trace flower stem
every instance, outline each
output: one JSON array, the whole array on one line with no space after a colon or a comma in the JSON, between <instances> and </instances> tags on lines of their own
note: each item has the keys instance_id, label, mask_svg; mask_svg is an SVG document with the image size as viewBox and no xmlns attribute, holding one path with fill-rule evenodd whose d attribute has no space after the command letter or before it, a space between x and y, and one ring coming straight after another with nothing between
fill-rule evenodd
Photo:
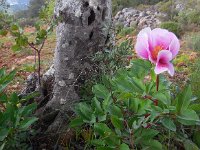
<instances>
[{"instance_id":1,"label":"flower stem","mask_svg":"<svg viewBox=\"0 0 200 150\"><path fill-rule=\"evenodd\" d=\"M156 91L160 90L159 89L159 75L157 75L156 78Z\"/></svg>"}]
</instances>

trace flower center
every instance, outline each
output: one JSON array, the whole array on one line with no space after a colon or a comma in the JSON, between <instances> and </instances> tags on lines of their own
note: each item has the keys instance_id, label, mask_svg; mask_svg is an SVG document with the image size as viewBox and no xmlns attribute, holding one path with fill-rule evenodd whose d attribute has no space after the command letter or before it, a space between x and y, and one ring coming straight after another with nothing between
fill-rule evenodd
<instances>
[{"instance_id":1,"label":"flower center","mask_svg":"<svg viewBox=\"0 0 200 150\"><path fill-rule=\"evenodd\" d=\"M151 54L153 59L153 60L157 60L158 53L162 50L163 50L163 47L161 46L156 46L153 50Z\"/></svg>"}]
</instances>

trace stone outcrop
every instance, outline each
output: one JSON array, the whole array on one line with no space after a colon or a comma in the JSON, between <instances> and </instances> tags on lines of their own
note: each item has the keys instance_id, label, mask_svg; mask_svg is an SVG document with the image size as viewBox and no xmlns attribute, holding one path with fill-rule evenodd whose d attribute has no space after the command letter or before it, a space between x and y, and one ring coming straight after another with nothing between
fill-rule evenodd
<instances>
[{"instance_id":1,"label":"stone outcrop","mask_svg":"<svg viewBox=\"0 0 200 150\"><path fill-rule=\"evenodd\" d=\"M114 21L115 25L121 25L125 27L136 27L140 29L147 27L149 27L153 28L158 27L161 22L159 19L161 15L162 17L164 14L157 12L159 11L148 9L150 10L145 10L143 11L137 10L133 8L124 8L124 9L118 12L114 18Z\"/></svg>"}]
</instances>

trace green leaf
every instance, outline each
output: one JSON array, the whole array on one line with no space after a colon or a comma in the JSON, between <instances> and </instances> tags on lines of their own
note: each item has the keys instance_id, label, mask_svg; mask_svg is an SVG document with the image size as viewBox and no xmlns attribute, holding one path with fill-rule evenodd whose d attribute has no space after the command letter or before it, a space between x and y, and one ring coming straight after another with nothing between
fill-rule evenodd
<instances>
[{"instance_id":1,"label":"green leaf","mask_svg":"<svg viewBox=\"0 0 200 150\"><path fill-rule=\"evenodd\" d=\"M129 101L129 105L130 109L134 111L136 114L138 112L139 106L141 100L137 98L132 99L134 98L130 98Z\"/></svg>"},{"instance_id":2,"label":"green leaf","mask_svg":"<svg viewBox=\"0 0 200 150\"><path fill-rule=\"evenodd\" d=\"M119 118L116 116L111 116L111 121L114 127L118 129L123 129L123 120Z\"/></svg>"},{"instance_id":3,"label":"green leaf","mask_svg":"<svg viewBox=\"0 0 200 150\"><path fill-rule=\"evenodd\" d=\"M91 141L90 140L90 144L96 146L105 146L105 141L100 139L95 139Z\"/></svg>"},{"instance_id":4,"label":"green leaf","mask_svg":"<svg viewBox=\"0 0 200 150\"><path fill-rule=\"evenodd\" d=\"M8 136L9 130L10 129L4 128L0 128L0 141L4 141L4 139Z\"/></svg>"},{"instance_id":5,"label":"green leaf","mask_svg":"<svg viewBox=\"0 0 200 150\"><path fill-rule=\"evenodd\" d=\"M20 51L22 49L21 46L17 45L14 45L10 48L15 52Z\"/></svg>"},{"instance_id":6,"label":"green leaf","mask_svg":"<svg viewBox=\"0 0 200 150\"><path fill-rule=\"evenodd\" d=\"M3 150L5 146L6 142L5 142L0 146L0 150Z\"/></svg>"},{"instance_id":7,"label":"green leaf","mask_svg":"<svg viewBox=\"0 0 200 150\"><path fill-rule=\"evenodd\" d=\"M95 97L92 102L93 108L95 108L95 113L98 115L103 115L104 114L103 110L101 106L101 104L97 99L96 97Z\"/></svg>"},{"instance_id":8,"label":"green leaf","mask_svg":"<svg viewBox=\"0 0 200 150\"><path fill-rule=\"evenodd\" d=\"M110 105L109 109L109 113L112 115L117 116L119 118L123 118L123 115L121 110L118 106L114 105Z\"/></svg>"},{"instance_id":9,"label":"green leaf","mask_svg":"<svg viewBox=\"0 0 200 150\"><path fill-rule=\"evenodd\" d=\"M159 141L155 140L149 140L147 141L143 141L142 143L150 149L153 150L163 150L162 145Z\"/></svg>"},{"instance_id":10,"label":"green leaf","mask_svg":"<svg viewBox=\"0 0 200 150\"><path fill-rule=\"evenodd\" d=\"M11 26L11 30L14 31L18 30L19 29L18 25L14 24Z\"/></svg>"},{"instance_id":11,"label":"green leaf","mask_svg":"<svg viewBox=\"0 0 200 150\"><path fill-rule=\"evenodd\" d=\"M76 113L82 118L85 123L92 123L96 122L96 119L93 113L93 111L91 107L85 103L79 103L76 107Z\"/></svg>"},{"instance_id":12,"label":"green leaf","mask_svg":"<svg viewBox=\"0 0 200 150\"><path fill-rule=\"evenodd\" d=\"M71 128L79 127L83 125L84 123L82 119L80 118L76 118L72 120L69 125Z\"/></svg>"},{"instance_id":13,"label":"green leaf","mask_svg":"<svg viewBox=\"0 0 200 150\"><path fill-rule=\"evenodd\" d=\"M32 103L32 104L22 107L20 111L21 111L22 116L26 116L31 114L31 112L32 114L35 109L36 111L37 105L36 103Z\"/></svg>"},{"instance_id":14,"label":"green leaf","mask_svg":"<svg viewBox=\"0 0 200 150\"><path fill-rule=\"evenodd\" d=\"M27 129L34 123L39 119L35 117L31 117L33 118L28 118L20 122L20 129L26 130Z\"/></svg>"},{"instance_id":15,"label":"green leaf","mask_svg":"<svg viewBox=\"0 0 200 150\"><path fill-rule=\"evenodd\" d=\"M0 102L2 103L6 103L8 99L7 95L5 93L1 93L0 96Z\"/></svg>"},{"instance_id":16,"label":"green leaf","mask_svg":"<svg viewBox=\"0 0 200 150\"><path fill-rule=\"evenodd\" d=\"M193 140L195 143L196 144L200 147L200 131L198 130L199 131L195 131L193 136Z\"/></svg>"},{"instance_id":17,"label":"green leaf","mask_svg":"<svg viewBox=\"0 0 200 150\"><path fill-rule=\"evenodd\" d=\"M0 71L0 78L2 78L6 73L6 72L5 68L1 68Z\"/></svg>"},{"instance_id":18,"label":"green leaf","mask_svg":"<svg viewBox=\"0 0 200 150\"><path fill-rule=\"evenodd\" d=\"M0 30L0 35L2 36L6 36L8 33L8 31L6 30Z\"/></svg>"},{"instance_id":19,"label":"green leaf","mask_svg":"<svg viewBox=\"0 0 200 150\"><path fill-rule=\"evenodd\" d=\"M108 96L104 99L103 104L103 109L107 112L109 110L110 106L111 105L113 101L111 97L111 94L107 95Z\"/></svg>"},{"instance_id":20,"label":"green leaf","mask_svg":"<svg viewBox=\"0 0 200 150\"><path fill-rule=\"evenodd\" d=\"M182 124L185 125L196 125L197 123L198 121L199 123L199 117L195 111L190 109L185 110L184 113L183 111L181 115L177 116L178 121Z\"/></svg>"},{"instance_id":21,"label":"green leaf","mask_svg":"<svg viewBox=\"0 0 200 150\"><path fill-rule=\"evenodd\" d=\"M159 131L152 129L141 129L137 130L137 132L135 134L136 137L138 138L137 141L138 142L145 140L147 141L153 138L160 133L159 132Z\"/></svg>"},{"instance_id":22,"label":"green leaf","mask_svg":"<svg viewBox=\"0 0 200 150\"><path fill-rule=\"evenodd\" d=\"M11 103L16 105L19 101L18 95L16 93L12 93L12 95L11 95L9 100Z\"/></svg>"},{"instance_id":23,"label":"green leaf","mask_svg":"<svg viewBox=\"0 0 200 150\"><path fill-rule=\"evenodd\" d=\"M164 104L164 105L169 106L171 105L171 101L169 96L166 96L170 94L168 93L163 93L157 92L152 96L155 98Z\"/></svg>"},{"instance_id":24,"label":"green leaf","mask_svg":"<svg viewBox=\"0 0 200 150\"><path fill-rule=\"evenodd\" d=\"M106 124L102 123L95 123L94 126L94 131L99 134L99 135L103 137L108 136L113 132L111 130Z\"/></svg>"},{"instance_id":25,"label":"green leaf","mask_svg":"<svg viewBox=\"0 0 200 150\"><path fill-rule=\"evenodd\" d=\"M121 142L120 137L117 136L117 135L113 133L109 135L105 138L105 141L109 148L110 147L115 148L119 146Z\"/></svg>"},{"instance_id":26,"label":"green leaf","mask_svg":"<svg viewBox=\"0 0 200 150\"><path fill-rule=\"evenodd\" d=\"M193 104L189 106L189 108L195 111L200 111L200 104Z\"/></svg>"},{"instance_id":27,"label":"green leaf","mask_svg":"<svg viewBox=\"0 0 200 150\"><path fill-rule=\"evenodd\" d=\"M94 86L92 90L96 97L104 99L106 99L110 93L107 88L103 85L102 84L98 84Z\"/></svg>"},{"instance_id":28,"label":"green leaf","mask_svg":"<svg viewBox=\"0 0 200 150\"><path fill-rule=\"evenodd\" d=\"M13 79L16 73L16 71L13 71L11 72L7 75L5 75L1 77L0 78L0 92L4 90L7 86Z\"/></svg>"},{"instance_id":29,"label":"green leaf","mask_svg":"<svg viewBox=\"0 0 200 150\"><path fill-rule=\"evenodd\" d=\"M199 150L198 146L196 144L189 140L186 140L183 142L185 150Z\"/></svg>"},{"instance_id":30,"label":"green leaf","mask_svg":"<svg viewBox=\"0 0 200 150\"><path fill-rule=\"evenodd\" d=\"M120 150L130 150L129 146L126 144L124 143L120 145Z\"/></svg>"},{"instance_id":31,"label":"green leaf","mask_svg":"<svg viewBox=\"0 0 200 150\"><path fill-rule=\"evenodd\" d=\"M139 59L135 59L131 61L131 66L132 64L131 71L131 76L137 77L139 79L145 78L143 77L148 74L150 71L151 67L151 63L148 61L143 60Z\"/></svg>"},{"instance_id":32,"label":"green leaf","mask_svg":"<svg viewBox=\"0 0 200 150\"><path fill-rule=\"evenodd\" d=\"M176 130L176 126L171 118L163 118L161 121L163 126L170 130L175 132Z\"/></svg>"},{"instance_id":33,"label":"green leaf","mask_svg":"<svg viewBox=\"0 0 200 150\"><path fill-rule=\"evenodd\" d=\"M114 150L116 148L104 147L97 147L97 150Z\"/></svg>"},{"instance_id":34,"label":"green leaf","mask_svg":"<svg viewBox=\"0 0 200 150\"><path fill-rule=\"evenodd\" d=\"M192 96L192 92L190 84L189 86L185 87L185 88L178 96L176 100L176 109L179 114L185 111L188 107L190 103L190 100Z\"/></svg>"},{"instance_id":35,"label":"green leaf","mask_svg":"<svg viewBox=\"0 0 200 150\"><path fill-rule=\"evenodd\" d=\"M19 47L27 46L28 42L28 38L25 36L19 36L19 37L15 39L16 43L16 45L21 46Z\"/></svg>"}]
</instances>

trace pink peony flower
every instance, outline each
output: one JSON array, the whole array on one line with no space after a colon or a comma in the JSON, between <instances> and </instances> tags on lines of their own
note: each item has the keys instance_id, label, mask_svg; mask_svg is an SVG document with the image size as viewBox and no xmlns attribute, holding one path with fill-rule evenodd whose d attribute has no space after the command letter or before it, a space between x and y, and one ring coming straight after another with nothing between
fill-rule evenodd
<instances>
[{"instance_id":1,"label":"pink peony flower","mask_svg":"<svg viewBox=\"0 0 200 150\"><path fill-rule=\"evenodd\" d=\"M154 65L155 63L155 70L154 70L156 74L159 74L166 71L172 76L174 75L174 68L172 63L171 62L175 57L178 53L180 48L180 44L178 39L174 33L168 31L168 30L157 28L152 30L148 27L140 31L137 37L137 41L135 47L135 48L137 55L143 59L150 60Z\"/></svg>"}]
</instances>

